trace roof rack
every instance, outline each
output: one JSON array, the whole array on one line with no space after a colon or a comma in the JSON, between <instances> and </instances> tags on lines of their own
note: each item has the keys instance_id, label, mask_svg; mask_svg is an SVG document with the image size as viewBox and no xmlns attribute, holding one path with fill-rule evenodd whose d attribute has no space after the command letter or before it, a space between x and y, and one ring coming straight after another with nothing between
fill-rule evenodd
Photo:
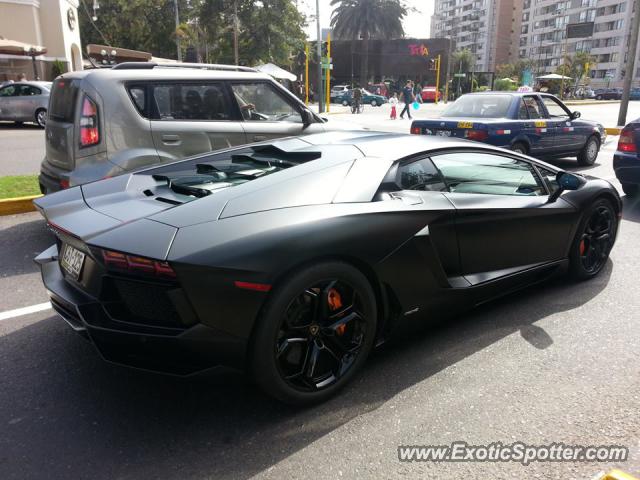
<instances>
[{"instance_id":1,"label":"roof rack","mask_svg":"<svg viewBox=\"0 0 640 480\"><path fill-rule=\"evenodd\" d=\"M111 67L115 70L141 70L159 68L184 68L208 70L235 71L252 72L258 72L257 70L250 67L231 65L215 64L193 63L180 63L160 64L153 62L124 62Z\"/></svg>"}]
</instances>

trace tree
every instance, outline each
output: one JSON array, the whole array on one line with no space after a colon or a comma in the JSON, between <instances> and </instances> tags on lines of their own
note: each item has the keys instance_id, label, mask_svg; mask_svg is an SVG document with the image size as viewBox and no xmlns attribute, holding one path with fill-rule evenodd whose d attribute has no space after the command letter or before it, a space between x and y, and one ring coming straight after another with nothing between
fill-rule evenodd
<instances>
[{"instance_id":1,"label":"tree","mask_svg":"<svg viewBox=\"0 0 640 480\"><path fill-rule=\"evenodd\" d=\"M500 79L505 78L510 78L518 82L522 81L523 74L527 70L536 71L536 62L531 59L520 59L514 63L498 65L496 68L496 78Z\"/></svg>"},{"instance_id":2,"label":"tree","mask_svg":"<svg viewBox=\"0 0 640 480\"><path fill-rule=\"evenodd\" d=\"M588 65L592 65L598 60L594 56L587 52L579 51L571 56L565 56L563 60L563 64L557 68L556 73L570 77L578 83L587 72Z\"/></svg>"},{"instance_id":3,"label":"tree","mask_svg":"<svg viewBox=\"0 0 640 480\"><path fill-rule=\"evenodd\" d=\"M378 38L385 39L399 38L404 36L402 21L407 14L407 8L401 0L331 0L331 4L334 8L331 19L331 26L336 39L342 39L355 41L362 39L362 54L360 60L360 84L365 86L368 82L369 40Z\"/></svg>"}]
</instances>

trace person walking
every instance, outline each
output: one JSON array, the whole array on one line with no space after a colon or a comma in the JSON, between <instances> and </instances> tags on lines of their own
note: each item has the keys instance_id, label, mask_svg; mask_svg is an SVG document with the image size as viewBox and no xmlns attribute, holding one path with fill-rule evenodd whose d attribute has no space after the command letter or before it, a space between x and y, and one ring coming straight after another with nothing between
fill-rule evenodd
<instances>
[{"instance_id":1,"label":"person walking","mask_svg":"<svg viewBox=\"0 0 640 480\"><path fill-rule=\"evenodd\" d=\"M410 108L414 100L413 91L412 85L410 79L406 84L402 91L402 100L404 103L404 107L400 114L400 119L404 119L405 111L407 114L409 119L412 119Z\"/></svg>"},{"instance_id":2,"label":"person walking","mask_svg":"<svg viewBox=\"0 0 640 480\"><path fill-rule=\"evenodd\" d=\"M391 107L390 119L395 120L397 119L397 112L398 98L396 93L393 93L389 100L389 103Z\"/></svg>"}]
</instances>

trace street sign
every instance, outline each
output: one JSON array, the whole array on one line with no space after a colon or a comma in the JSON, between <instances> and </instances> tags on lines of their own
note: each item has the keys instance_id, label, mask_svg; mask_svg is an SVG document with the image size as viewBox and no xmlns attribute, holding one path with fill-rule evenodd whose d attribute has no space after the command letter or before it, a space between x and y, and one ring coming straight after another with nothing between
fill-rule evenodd
<instances>
[{"instance_id":1,"label":"street sign","mask_svg":"<svg viewBox=\"0 0 640 480\"><path fill-rule=\"evenodd\" d=\"M464 73L457 73L453 75L455 76L454 77L462 78L466 77L466 74Z\"/></svg>"},{"instance_id":2,"label":"street sign","mask_svg":"<svg viewBox=\"0 0 640 480\"><path fill-rule=\"evenodd\" d=\"M590 37L593 35L594 27L594 22L585 22L581 23L567 24L566 29L566 34L567 38L579 38Z\"/></svg>"}]
</instances>

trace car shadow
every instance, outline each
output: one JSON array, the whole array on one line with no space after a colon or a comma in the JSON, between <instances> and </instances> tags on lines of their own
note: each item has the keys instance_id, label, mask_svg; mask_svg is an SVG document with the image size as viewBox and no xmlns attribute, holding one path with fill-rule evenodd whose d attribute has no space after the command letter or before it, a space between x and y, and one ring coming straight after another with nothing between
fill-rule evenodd
<instances>
[{"instance_id":1,"label":"car shadow","mask_svg":"<svg viewBox=\"0 0 640 480\"><path fill-rule=\"evenodd\" d=\"M535 322L554 314L578 308L597 296L608 284L613 267L610 259L599 277L587 282L575 283L563 277L487 304L469 313L427 329L421 324L409 325L371 355L363 371L338 396L321 405L304 409L288 407L265 396L239 374L219 373L184 379L139 372L103 363L92 346L70 330L61 320L52 316L0 337L0 377L6 387L0 389L0 421L4 428L0 441L0 478L40 478L44 471L49 478L161 478L165 479L210 478L245 479L267 469L352 420L378 408L398 394L512 334L518 334L536 356L553 343L553 338Z\"/></svg>"},{"instance_id":2,"label":"car shadow","mask_svg":"<svg viewBox=\"0 0 640 480\"><path fill-rule=\"evenodd\" d=\"M632 197L625 195L622 198L623 205L622 218L625 220L633 222L640 223L640 196Z\"/></svg>"},{"instance_id":3,"label":"car shadow","mask_svg":"<svg viewBox=\"0 0 640 480\"><path fill-rule=\"evenodd\" d=\"M14 122L0 121L0 130L41 130L43 129L34 123L25 123L17 124Z\"/></svg>"},{"instance_id":4,"label":"car shadow","mask_svg":"<svg viewBox=\"0 0 640 480\"><path fill-rule=\"evenodd\" d=\"M33 259L40 253L55 243L55 237L48 229L44 220L34 215L34 221L23 222L4 228L0 229L0 245L4 246L0 250L0 264L2 267L2 276L5 277L24 274L38 271L38 267L34 264Z\"/></svg>"}]
</instances>

